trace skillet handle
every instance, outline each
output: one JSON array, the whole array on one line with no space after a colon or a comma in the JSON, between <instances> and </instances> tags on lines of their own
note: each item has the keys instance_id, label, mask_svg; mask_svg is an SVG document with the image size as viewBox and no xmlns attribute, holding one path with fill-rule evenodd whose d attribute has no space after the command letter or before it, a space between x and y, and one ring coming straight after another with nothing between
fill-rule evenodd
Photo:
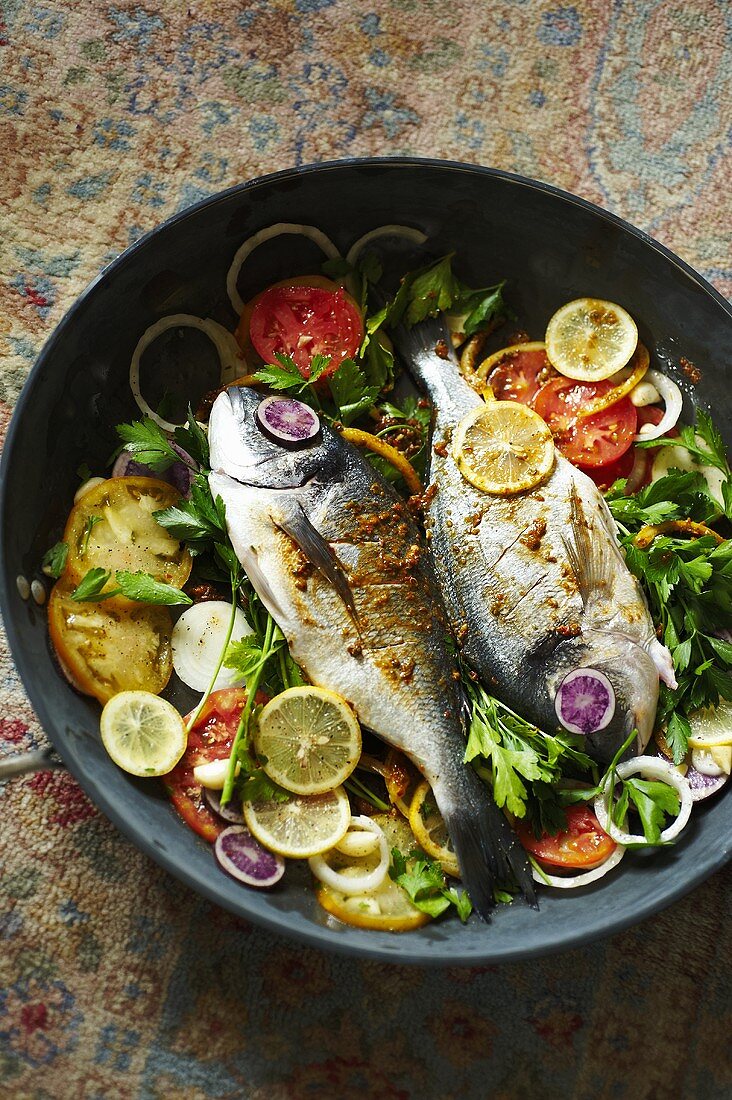
<instances>
[{"instance_id":1,"label":"skillet handle","mask_svg":"<svg viewBox=\"0 0 732 1100\"><path fill-rule=\"evenodd\" d=\"M0 780L5 780L15 776L38 771L65 767L64 763L58 756L51 746L45 749L0 758Z\"/></svg>"}]
</instances>

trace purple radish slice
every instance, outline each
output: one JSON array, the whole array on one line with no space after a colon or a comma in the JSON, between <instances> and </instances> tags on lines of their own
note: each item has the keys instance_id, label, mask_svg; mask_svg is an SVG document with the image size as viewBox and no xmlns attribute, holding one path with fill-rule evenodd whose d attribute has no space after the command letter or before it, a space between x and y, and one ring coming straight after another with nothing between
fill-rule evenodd
<instances>
[{"instance_id":1,"label":"purple radish slice","mask_svg":"<svg viewBox=\"0 0 732 1100\"><path fill-rule=\"evenodd\" d=\"M270 887L280 880L285 870L285 862L282 857L269 851L258 842L245 827L236 825L225 829L217 838L214 848L216 857L221 867L234 878L251 886L262 888Z\"/></svg>"},{"instance_id":2,"label":"purple radish slice","mask_svg":"<svg viewBox=\"0 0 732 1100\"><path fill-rule=\"evenodd\" d=\"M258 426L268 438L291 449L307 446L320 435L320 422L316 413L307 405L295 399L273 395L264 399L257 408L256 414Z\"/></svg>"},{"instance_id":3,"label":"purple radish slice","mask_svg":"<svg viewBox=\"0 0 732 1100\"><path fill-rule=\"evenodd\" d=\"M220 797L221 791L203 787L205 799L212 811L225 820L239 825L244 824L244 818L240 809L237 810L238 802L231 801L224 806L221 805Z\"/></svg>"},{"instance_id":4,"label":"purple radish slice","mask_svg":"<svg viewBox=\"0 0 732 1100\"><path fill-rule=\"evenodd\" d=\"M181 457L183 461L179 463L174 463L164 471L157 473L147 466L136 461L132 453L124 450L118 455L111 472L111 478L124 477L150 477L162 480L172 485L186 498L190 497L190 492L193 476L193 472L186 463L195 465L190 455L173 442L172 447Z\"/></svg>"},{"instance_id":5,"label":"purple radish slice","mask_svg":"<svg viewBox=\"0 0 732 1100\"><path fill-rule=\"evenodd\" d=\"M611 683L604 674L593 668L581 667L569 673L562 681L557 691L555 702L555 708L558 719L564 728L573 733L585 735L597 732L607 727L613 717L615 710L615 694Z\"/></svg>"},{"instance_id":6,"label":"purple radish slice","mask_svg":"<svg viewBox=\"0 0 732 1100\"><path fill-rule=\"evenodd\" d=\"M723 787L729 778L726 774L715 776L705 775L689 764L685 773L685 777L691 791L692 802L697 802L705 799L716 793ZM659 748L659 757L673 763L670 757Z\"/></svg>"},{"instance_id":7,"label":"purple radish slice","mask_svg":"<svg viewBox=\"0 0 732 1100\"><path fill-rule=\"evenodd\" d=\"M705 775L690 765L685 773L685 777L691 790L692 800L696 802L707 798L714 794L723 787L729 777L725 774L714 776Z\"/></svg>"}]
</instances>

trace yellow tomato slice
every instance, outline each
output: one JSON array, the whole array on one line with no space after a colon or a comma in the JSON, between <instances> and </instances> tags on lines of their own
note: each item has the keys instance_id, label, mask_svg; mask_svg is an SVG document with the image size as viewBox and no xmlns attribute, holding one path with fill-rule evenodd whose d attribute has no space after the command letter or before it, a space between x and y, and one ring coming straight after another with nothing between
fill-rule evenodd
<instances>
[{"instance_id":1,"label":"yellow tomato slice","mask_svg":"<svg viewBox=\"0 0 732 1100\"><path fill-rule=\"evenodd\" d=\"M174 487L158 479L143 477L108 478L86 493L73 508L67 521L64 538L69 547L65 577L70 581L79 582L90 568L100 567L113 573L119 570L144 571L159 581L181 588L191 573L192 560L188 551L155 520L154 513L178 503L180 495Z\"/></svg>"},{"instance_id":2,"label":"yellow tomato slice","mask_svg":"<svg viewBox=\"0 0 732 1100\"><path fill-rule=\"evenodd\" d=\"M84 693L95 697L103 704L120 691L141 690L157 695L166 687L172 671L171 645L172 620L166 607L129 604L125 601L81 602L70 599L75 583L65 577L54 586L49 601L48 615L50 637L59 660L75 686Z\"/></svg>"}]
</instances>

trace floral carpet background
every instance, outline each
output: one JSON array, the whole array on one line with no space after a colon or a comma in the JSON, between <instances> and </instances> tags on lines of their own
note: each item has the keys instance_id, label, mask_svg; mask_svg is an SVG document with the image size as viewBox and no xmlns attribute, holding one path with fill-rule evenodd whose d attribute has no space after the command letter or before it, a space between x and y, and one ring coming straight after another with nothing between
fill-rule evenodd
<instances>
[{"instance_id":1,"label":"floral carpet background","mask_svg":"<svg viewBox=\"0 0 732 1100\"><path fill-rule=\"evenodd\" d=\"M479 162L548 180L614 210L665 242L730 296L729 122L732 115L732 11L725 0L494 0L488 5L469 0L290 0L68 3L7 0L0 7L0 409L3 427L41 345L87 282L126 246L172 213L235 182L295 164L356 155L418 154ZM553 959L480 969L428 971L360 962L300 947L239 921L198 898L150 863L97 812L67 773L57 770L0 784L0 1086L7 1097L52 1098L362 1097L631 1098L732 1096L729 1044L730 873L721 873L659 917L616 938ZM5 649L0 660L0 753L17 752L46 743Z\"/></svg>"}]
</instances>

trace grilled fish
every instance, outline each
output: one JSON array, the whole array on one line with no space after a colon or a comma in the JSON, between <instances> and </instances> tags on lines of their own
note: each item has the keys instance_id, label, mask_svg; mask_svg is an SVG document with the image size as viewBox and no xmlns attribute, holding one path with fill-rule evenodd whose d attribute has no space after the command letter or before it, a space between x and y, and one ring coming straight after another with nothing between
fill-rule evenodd
<instances>
[{"instance_id":1,"label":"grilled fish","mask_svg":"<svg viewBox=\"0 0 732 1100\"><path fill-rule=\"evenodd\" d=\"M326 426L312 443L294 452L271 440L259 428L255 410L262 397L249 389L234 387L216 398L210 417L211 491L225 502L228 531L238 557L258 595L283 632L292 655L313 684L338 692L353 705L363 725L406 754L430 783L454 846L466 886L477 911L485 918L493 904L493 884L512 873L532 904L535 895L527 860L508 823L470 767L463 763L465 730L458 674L446 642L447 627L428 556L407 505L350 444Z\"/></svg>"},{"instance_id":2,"label":"grilled fish","mask_svg":"<svg viewBox=\"0 0 732 1100\"><path fill-rule=\"evenodd\" d=\"M640 585L627 568L607 505L592 480L557 453L550 477L534 489L511 497L489 496L462 478L450 449L452 430L482 399L462 375L441 320L430 320L394 336L411 374L433 401L435 412L429 478L436 491L427 507L426 526L432 560L452 629L461 644L463 655L486 685L527 718L548 731L558 727L554 698L565 675L578 668L596 668L610 680L616 695L615 713L608 727L587 736L587 750L601 762L609 761L635 728L640 752L651 736L657 703L660 675L669 686L676 687L670 653L658 640Z\"/></svg>"}]
</instances>

